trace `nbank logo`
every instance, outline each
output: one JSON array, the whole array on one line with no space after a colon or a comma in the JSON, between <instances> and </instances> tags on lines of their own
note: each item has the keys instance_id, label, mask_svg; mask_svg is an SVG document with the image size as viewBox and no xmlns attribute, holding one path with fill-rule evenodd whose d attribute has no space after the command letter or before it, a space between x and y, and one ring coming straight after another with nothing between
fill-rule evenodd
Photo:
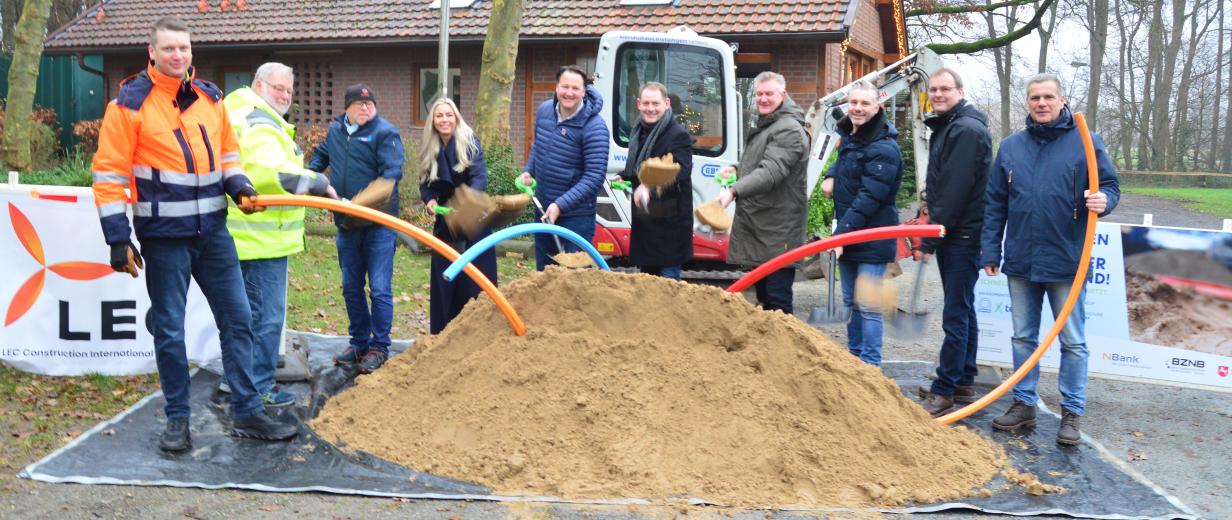
<instances>
[{"instance_id":1,"label":"nbank logo","mask_svg":"<svg viewBox=\"0 0 1232 520\"><path fill-rule=\"evenodd\" d=\"M1134 355L1125 355L1113 352L1103 352L1101 356L1104 361L1117 365L1139 367L1143 366L1138 356Z\"/></svg>"},{"instance_id":2,"label":"nbank logo","mask_svg":"<svg viewBox=\"0 0 1232 520\"><path fill-rule=\"evenodd\" d=\"M11 201L8 205L8 211L13 231L26 252L41 266L22 283L9 301L4 317L4 326L9 326L26 314L35 304L42 292L46 278L46 272L50 271L63 278L76 281L88 281L98 279L116 272L108 264L82 261L57 262L48 266L42 242L33 224Z\"/></svg>"}]
</instances>

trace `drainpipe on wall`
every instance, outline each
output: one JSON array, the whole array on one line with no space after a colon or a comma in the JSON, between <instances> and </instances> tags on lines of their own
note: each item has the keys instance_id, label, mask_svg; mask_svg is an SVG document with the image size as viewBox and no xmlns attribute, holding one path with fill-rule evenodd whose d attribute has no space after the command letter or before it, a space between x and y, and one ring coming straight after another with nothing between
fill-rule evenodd
<instances>
[{"instance_id":1,"label":"drainpipe on wall","mask_svg":"<svg viewBox=\"0 0 1232 520\"><path fill-rule=\"evenodd\" d=\"M110 86L109 76L104 71L88 66L84 61L84 56L82 52L76 52L75 55L76 60L80 69L99 76L103 79L104 91L104 103L110 102L111 98L109 94Z\"/></svg>"}]
</instances>

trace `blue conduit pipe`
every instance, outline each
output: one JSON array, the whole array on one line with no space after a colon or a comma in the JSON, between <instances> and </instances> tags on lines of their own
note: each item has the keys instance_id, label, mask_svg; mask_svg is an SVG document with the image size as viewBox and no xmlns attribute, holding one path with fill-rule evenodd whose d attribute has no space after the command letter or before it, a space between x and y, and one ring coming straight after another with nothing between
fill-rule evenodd
<instances>
[{"instance_id":1,"label":"blue conduit pipe","mask_svg":"<svg viewBox=\"0 0 1232 520\"><path fill-rule=\"evenodd\" d=\"M558 225L542 223L527 223L506 228L495 232L481 240L466 250L444 271L443 276L447 281L453 281L466 265L471 262L480 254L493 247L498 243L508 239L527 234L552 234L568 240L590 255L595 264L604 270L610 271L609 267L598 251L585 239L573 231Z\"/></svg>"}]
</instances>

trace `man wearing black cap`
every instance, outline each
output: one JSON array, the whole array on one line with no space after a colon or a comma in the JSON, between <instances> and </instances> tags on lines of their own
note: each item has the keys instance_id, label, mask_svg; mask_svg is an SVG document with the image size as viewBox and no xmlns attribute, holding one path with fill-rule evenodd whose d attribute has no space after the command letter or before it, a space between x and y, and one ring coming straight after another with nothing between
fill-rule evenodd
<instances>
[{"instance_id":1,"label":"man wearing black cap","mask_svg":"<svg viewBox=\"0 0 1232 520\"><path fill-rule=\"evenodd\" d=\"M361 219L335 214L336 242L342 275L343 294L349 320L350 345L334 362L340 364L358 364L361 373L369 373L380 367L388 358L393 314L392 279L396 236L392 230ZM330 125L326 140L313 152L309 168L320 173L329 168L330 183L340 197L351 199L375 181L393 183L393 195L381 210L395 216L399 213L397 182L400 178L404 159L402 143L397 128L377 114L375 93L365 83L349 86L345 95L345 112ZM365 277L368 282L371 307L365 296Z\"/></svg>"}]
</instances>

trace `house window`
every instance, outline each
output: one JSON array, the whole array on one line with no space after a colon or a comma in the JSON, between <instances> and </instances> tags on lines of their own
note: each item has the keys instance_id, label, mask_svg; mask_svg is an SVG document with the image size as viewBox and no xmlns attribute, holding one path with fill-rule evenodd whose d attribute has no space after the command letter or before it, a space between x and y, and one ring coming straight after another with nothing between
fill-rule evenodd
<instances>
[{"instance_id":1,"label":"house window","mask_svg":"<svg viewBox=\"0 0 1232 520\"><path fill-rule=\"evenodd\" d=\"M246 69L242 70L226 70L222 72L224 94L228 94L240 88L250 86L252 82L253 76L251 71Z\"/></svg>"},{"instance_id":2,"label":"house window","mask_svg":"<svg viewBox=\"0 0 1232 520\"><path fill-rule=\"evenodd\" d=\"M439 95L439 68L425 66L419 69L417 90L419 98L417 105L418 110L416 119L417 124L421 124L430 117L430 109L431 105ZM448 72L450 76L450 89L449 96L460 109L462 108L460 91L461 87L461 75L460 68L449 68Z\"/></svg>"},{"instance_id":3,"label":"house window","mask_svg":"<svg viewBox=\"0 0 1232 520\"><path fill-rule=\"evenodd\" d=\"M326 61L288 64L294 69L294 102L287 119L298 126L321 125L328 125L336 115L334 99L335 91L332 65Z\"/></svg>"}]
</instances>

